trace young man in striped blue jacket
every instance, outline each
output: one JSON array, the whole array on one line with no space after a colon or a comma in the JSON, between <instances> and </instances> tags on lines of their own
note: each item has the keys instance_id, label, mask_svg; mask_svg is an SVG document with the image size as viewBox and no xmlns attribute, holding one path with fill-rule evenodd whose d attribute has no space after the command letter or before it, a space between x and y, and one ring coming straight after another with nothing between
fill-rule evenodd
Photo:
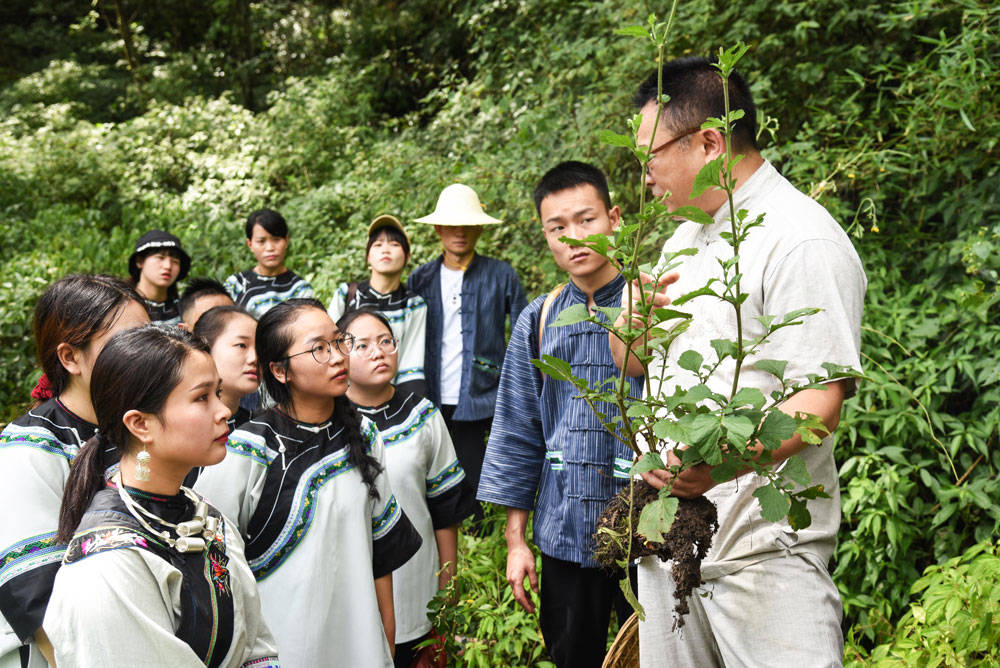
<instances>
[{"instance_id":1,"label":"young man in striped blue jacket","mask_svg":"<svg viewBox=\"0 0 1000 668\"><path fill-rule=\"evenodd\" d=\"M595 234L610 235L620 222L619 207L612 207L606 180L600 169L580 162L563 162L545 174L533 193L545 237L556 263L569 274L570 283L534 300L522 313L513 330L503 364L495 412L478 491L478 499L507 507L507 578L519 604L531 613L535 608L524 587L525 577L536 592L540 591L534 556L527 544L525 534L530 510L534 509L533 540L542 553L540 621L545 644L558 667L600 667L605 653L610 611L614 607L622 623L632 612L618 586L619 575L602 571L591 556L598 514L627 481L632 455L603 426L570 383L543 376L530 361L546 353L569 362L575 374L596 384L618 375L604 328L585 322L558 328L547 327L565 307L584 303L590 308L620 306L624 280L616 267L594 251L560 241L563 236L581 240ZM631 378L633 396L641 395L641 378ZM610 420L618 411L610 403L603 408Z\"/></svg>"}]
</instances>

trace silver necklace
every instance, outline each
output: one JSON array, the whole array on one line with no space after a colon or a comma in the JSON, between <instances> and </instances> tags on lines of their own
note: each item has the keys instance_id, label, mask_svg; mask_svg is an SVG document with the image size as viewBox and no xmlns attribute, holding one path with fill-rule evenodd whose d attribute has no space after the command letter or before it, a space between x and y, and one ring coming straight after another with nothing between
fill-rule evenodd
<instances>
[{"instance_id":1,"label":"silver necklace","mask_svg":"<svg viewBox=\"0 0 1000 668\"><path fill-rule=\"evenodd\" d=\"M189 488L181 486L180 490L195 506L193 519L174 524L164 520L136 503L125 489L119 470L111 480L116 485L119 496L133 517L148 531L162 540L170 547L181 553L190 553L203 552L206 548L206 541L214 539L217 535L220 523L218 517L208 515L208 505ZM148 518L166 527L172 528L178 537L173 537L170 531L154 529L144 518Z\"/></svg>"}]
</instances>

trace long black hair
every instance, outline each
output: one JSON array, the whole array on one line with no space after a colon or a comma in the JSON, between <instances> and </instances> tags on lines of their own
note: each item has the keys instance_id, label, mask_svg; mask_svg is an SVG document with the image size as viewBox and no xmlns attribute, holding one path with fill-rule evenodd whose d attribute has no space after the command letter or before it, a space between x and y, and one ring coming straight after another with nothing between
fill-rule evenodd
<instances>
[{"instance_id":1,"label":"long black hair","mask_svg":"<svg viewBox=\"0 0 1000 668\"><path fill-rule=\"evenodd\" d=\"M312 308L327 312L320 301L311 299L291 299L274 306L260 318L256 335L256 351L263 380L267 391L281 409L288 413L292 403L291 393L287 385L276 378L271 368L272 363L281 365L287 369L287 354L294 340L293 322L301 310ZM346 396L335 397L332 419L343 425L349 446L348 459L359 472L372 497L379 498L374 484L375 479L382 470L377 459L369 455L369 446L361 430L361 417Z\"/></svg>"},{"instance_id":2,"label":"long black hair","mask_svg":"<svg viewBox=\"0 0 1000 668\"><path fill-rule=\"evenodd\" d=\"M121 279L105 275L81 275L68 275L50 285L41 296L35 307L33 327L38 360L49 381L53 395L57 396L65 390L69 381L69 374L59 360L57 350L60 343L66 343L76 348L83 348L97 335L108 328L128 303L133 301L145 308L143 300L133 287Z\"/></svg>"},{"instance_id":3,"label":"long black hair","mask_svg":"<svg viewBox=\"0 0 1000 668\"><path fill-rule=\"evenodd\" d=\"M124 414L131 410L155 414L161 411L168 397L180 381L183 362L192 351L210 352L202 339L180 328L148 325L118 333L110 339L98 357L91 376L91 399L97 419L99 433L86 442L73 462L66 485L60 510L57 540L64 543L70 540L93 497L103 488L105 471L101 453L112 444L122 455L128 451L131 439L123 420Z\"/></svg>"}]
</instances>

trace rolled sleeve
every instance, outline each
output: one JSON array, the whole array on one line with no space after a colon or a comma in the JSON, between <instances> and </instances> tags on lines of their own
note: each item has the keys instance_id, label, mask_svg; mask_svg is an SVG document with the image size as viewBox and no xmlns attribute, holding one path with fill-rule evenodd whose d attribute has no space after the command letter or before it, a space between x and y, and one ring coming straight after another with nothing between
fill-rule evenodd
<instances>
[{"instance_id":1,"label":"rolled sleeve","mask_svg":"<svg viewBox=\"0 0 1000 668\"><path fill-rule=\"evenodd\" d=\"M543 298L539 299L523 310L514 328L505 357L501 375L494 419L486 452L477 496L479 500L522 509L533 508L545 457L545 447L540 410L541 374L530 361L537 356L537 321Z\"/></svg>"}]
</instances>

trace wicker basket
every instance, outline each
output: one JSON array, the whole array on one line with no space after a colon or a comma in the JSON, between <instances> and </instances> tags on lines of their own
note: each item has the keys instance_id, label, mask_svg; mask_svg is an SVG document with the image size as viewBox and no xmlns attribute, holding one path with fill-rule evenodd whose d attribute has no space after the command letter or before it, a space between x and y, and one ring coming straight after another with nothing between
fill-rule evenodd
<instances>
[{"instance_id":1,"label":"wicker basket","mask_svg":"<svg viewBox=\"0 0 1000 668\"><path fill-rule=\"evenodd\" d=\"M633 613L621 627L604 660L601 668L637 668L639 664L639 640L637 615Z\"/></svg>"}]
</instances>

